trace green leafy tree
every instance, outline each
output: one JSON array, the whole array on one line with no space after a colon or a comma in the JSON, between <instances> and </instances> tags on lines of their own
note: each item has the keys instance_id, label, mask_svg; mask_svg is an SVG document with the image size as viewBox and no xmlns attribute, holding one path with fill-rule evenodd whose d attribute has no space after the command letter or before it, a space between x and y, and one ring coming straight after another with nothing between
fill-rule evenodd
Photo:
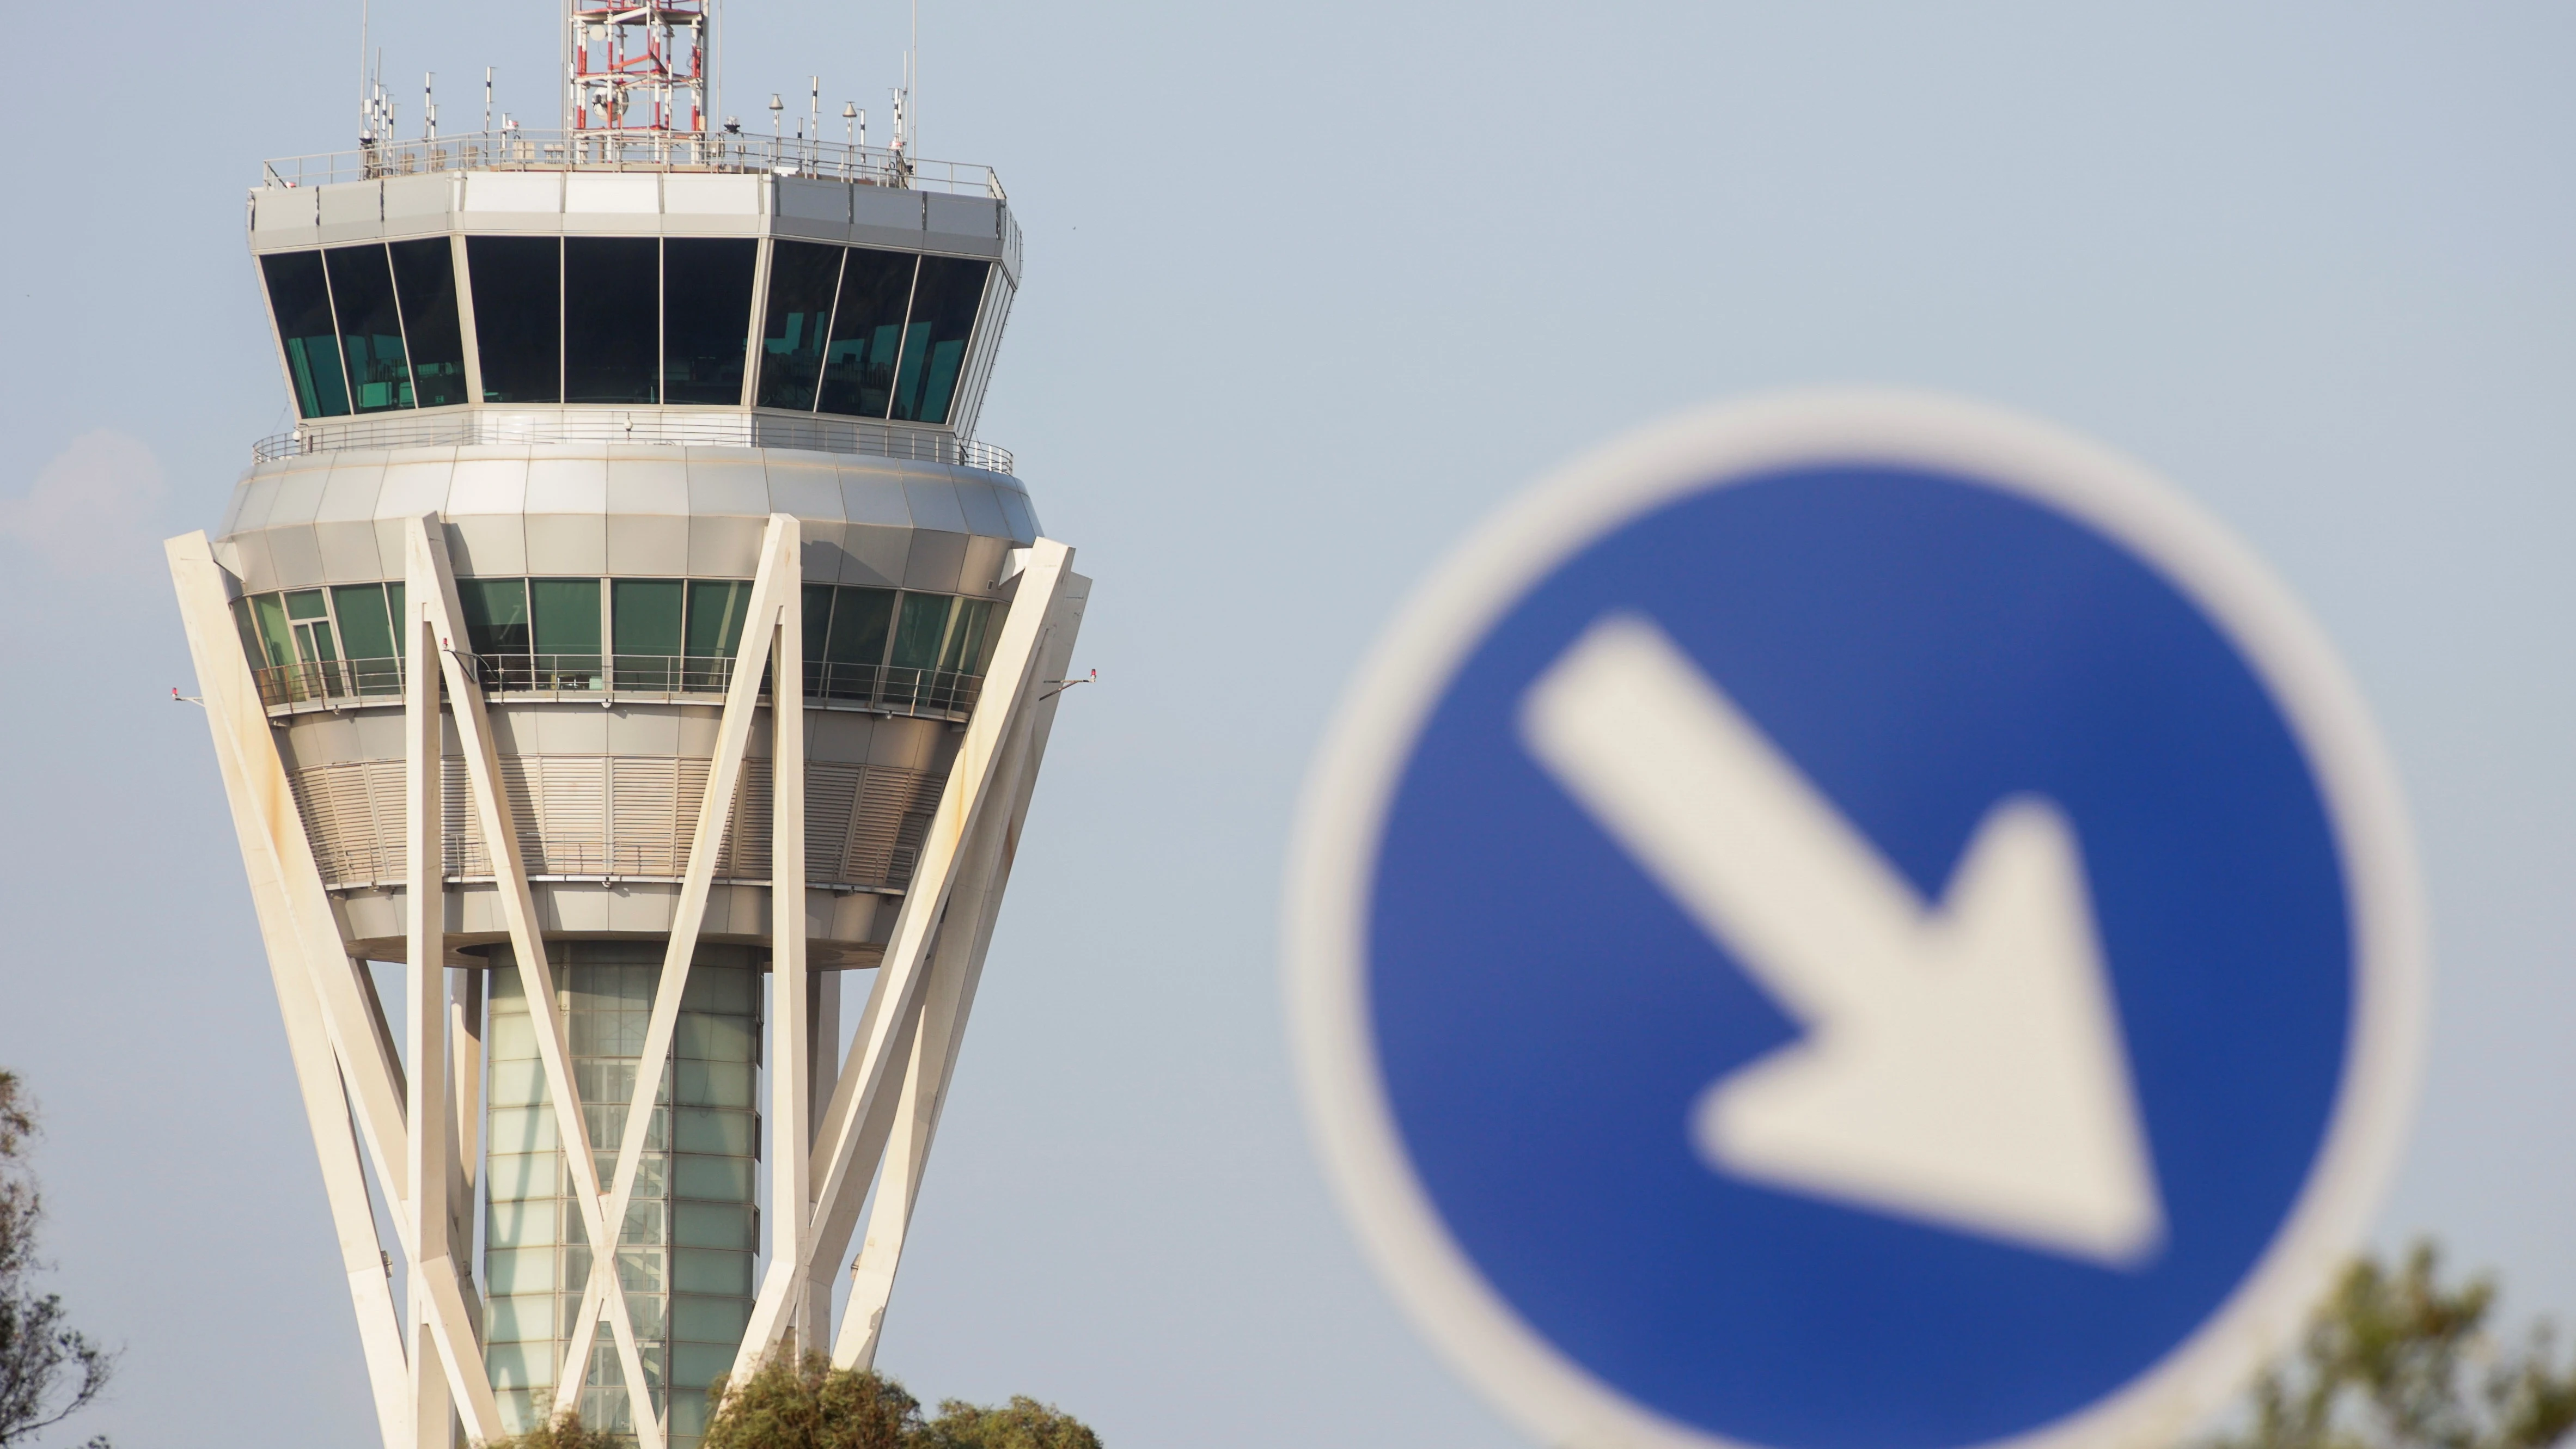
<instances>
[{"instance_id":1,"label":"green leafy tree","mask_svg":"<svg viewBox=\"0 0 2576 1449\"><path fill-rule=\"evenodd\" d=\"M871 1372L836 1369L819 1353L774 1356L738 1385L720 1380L711 1391L711 1422L702 1449L1103 1449L1097 1434L1057 1408L1026 1397L1014 1397L1005 1408L983 1408L955 1400L943 1402L938 1418L924 1420L918 1400L894 1380Z\"/></svg>"},{"instance_id":2,"label":"green leafy tree","mask_svg":"<svg viewBox=\"0 0 2576 1449\"><path fill-rule=\"evenodd\" d=\"M893 1380L868 1372L834 1369L823 1354L809 1352L801 1357L774 1355L738 1384L720 1378L710 1391L711 1421L702 1449L916 1449L923 1426L918 1401Z\"/></svg>"},{"instance_id":3,"label":"green leafy tree","mask_svg":"<svg viewBox=\"0 0 2576 1449\"><path fill-rule=\"evenodd\" d=\"M35 1254L36 1234L42 1218L42 1200L26 1161L27 1146L38 1130L34 1112L15 1074L0 1070L0 1446L30 1444L38 1434L92 1405L108 1384L114 1356L66 1326L59 1296L34 1293L27 1279L43 1265ZM88 1449L108 1449L105 1437L90 1439Z\"/></svg>"},{"instance_id":4,"label":"green leafy tree","mask_svg":"<svg viewBox=\"0 0 2576 1449\"><path fill-rule=\"evenodd\" d=\"M957 1400L942 1401L940 1415L926 1426L918 1442L922 1449L1104 1449L1095 1432L1057 1408L1023 1396L1014 1396L1005 1408L982 1408Z\"/></svg>"},{"instance_id":5,"label":"green leafy tree","mask_svg":"<svg viewBox=\"0 0 2576 1449\"><path fill-rule=\"evenodd\" d=\"M2576 1360L2560 1368L2550 1326L2536 1325L2519 1345L2502 1344L2487 1330L2497 1290L2492 1279L2481 1275L2453 1288L2440 1282L2438 1249L2420 1242L2394 1272L2368 1257L2353 1264L2316 1312L2300 1348L2256 1382L2243 1432L2213 1439L2206 1449L2545 1449L2576 1426Z\"/></svg>"},{"instance_id":6,"label":"green leafy tree","mask_svg":"<svg viewBox=\"0 0 2576 1449\"><path fill-rule=\"evenodd\" d=\"M632 1449L633 1437L606 1429L593 1429L585 1427L577 1411L568 1409L549 1422L517 1435L490 1441L481 1441L481 1449Z\"/></svg>"}]
</instances>

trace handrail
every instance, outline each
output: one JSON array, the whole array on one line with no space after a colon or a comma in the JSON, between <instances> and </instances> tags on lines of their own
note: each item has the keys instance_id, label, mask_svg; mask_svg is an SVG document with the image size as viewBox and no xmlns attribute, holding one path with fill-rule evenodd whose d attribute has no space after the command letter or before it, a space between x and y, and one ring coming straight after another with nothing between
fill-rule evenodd
<instances>
[{"instance_id":1,"label":"handrail","mask_svg":"<svg viewBox=\"0 0 2576 1449\"><path fill-rule=\"evenodd\" d=\"M685 413L604 408L593 411L535 414L470 408L430 415L412 413L307 426L257 440L252 446L253 464L324 452L417 447L591 443L691 446L775 447L941 463L1011 476L1017 460L1008 448L931 429L899 427L860 419L784 416L753 412Z\"/></svg>"},{"instance_id":2,"label":"handrail","mask_svg":"<svg viewBox=\"0 0 2576 1449\"><path fill-rule=\"evenodd\" d=\"M828 178L863 184L1008 200L992 168L974 164L919 160L897 150L791 137L633 130L605 131L538 131L511 129L363 145L355 150L273 159L264 164L261 188L291 188L454 171L557 171L757 173Z\"/></svg>"},{"instance_id":3,"label":"handrail","mask_svg":"<svg viewBox=\"0 0 2576 1449\"><path fill-rule=\"evenodd\" d=\"M459 654L487 692L498 695L586 699L650 697L720 699L730 688L735 657L619 654ZM893 714L963 718L980 698L982 676L963 672L809 660L804 667L804 698ZM274 665L253 670L263 706L272 710L396 700L402 694L401 661L386 657Z\"/></svg>"}]
</instances>

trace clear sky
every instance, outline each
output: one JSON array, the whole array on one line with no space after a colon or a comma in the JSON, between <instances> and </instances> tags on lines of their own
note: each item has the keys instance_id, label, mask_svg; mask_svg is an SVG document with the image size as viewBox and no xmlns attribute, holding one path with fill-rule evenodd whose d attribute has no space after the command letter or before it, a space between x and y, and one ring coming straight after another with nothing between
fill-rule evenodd
<instances>
[{"instance_id":1,"label":"clear sky","mask_svg":"<svg viewBox=\"0 0 2576 1449\"><path fill-rule=\"evenodd\" d=\"M981 432L1015 451L1047 525L1100 581L1076 663L1103 679L1068 698L931 1171L880 1362L929 1398L1036 1393L1092 1420L1117 1447L1520 1444L1423 1348L1361 1265L1307 1150L1280 1029L1275 907L1290 807L1331 701L1399 598L1480 518L1558 460L1669 410L1783 383L1882 382L1942 387L2035 412L2144 458L2245 535L2323 620L2380 717L2416 811L2436 919L2436 1018L2417 1129L2378 1231L2388 1244L2428 1231L2509 1284L2509 1314L2576 1317L2576 681L2571 681L2576 395L2576 12L2544 4L1328 4L1287 7L925 0L924 152L997 166L1026 230L1029 268ZM137 1446L367 1443L364 1375L201 715L166 698L190 678L157 539L215 523L253 439L289 425L244 246L242 192L264 158L352 144L358 5L334 0L156 22L113 6L19 6L12 197L0 233L0 516L1 810L0 1056L44 1099L57 1280L80 1322L128 1346L113 1404L80 1425ZM525 124L552 125L553 5L534 0L376 0L374 25L410 131L421 70L439 71L445 129L467 129L486 63ZM884 108L904 25L898 8L743 0L728 9L727 106L760 130L770 90Z\"/></svg>"}]
</instances>

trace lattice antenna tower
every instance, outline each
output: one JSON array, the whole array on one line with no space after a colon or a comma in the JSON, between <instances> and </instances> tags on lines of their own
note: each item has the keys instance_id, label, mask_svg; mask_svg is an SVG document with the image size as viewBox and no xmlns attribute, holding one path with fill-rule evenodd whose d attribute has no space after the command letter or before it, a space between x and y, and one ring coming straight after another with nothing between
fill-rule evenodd
<instances>
[{"instance_id":1,"label":"lattice antenna tower","mask_svg":"<svg viewBox=\"0 0 2576 1449\"><path fill-rule=\"evenodd\" d=\"M704 135L712 109L708 92L716 0L567 0L568 47L566 117L567 130Z\"/></svg>"}]
</instances>

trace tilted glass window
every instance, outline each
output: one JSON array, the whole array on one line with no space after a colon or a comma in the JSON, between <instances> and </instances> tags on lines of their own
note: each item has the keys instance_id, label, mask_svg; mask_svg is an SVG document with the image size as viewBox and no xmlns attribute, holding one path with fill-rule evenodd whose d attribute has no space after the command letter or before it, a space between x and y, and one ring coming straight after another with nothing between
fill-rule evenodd
<instances>
[{"instance_id":1,"label":"tilted glass window","mask_svg":"<svg viewBox=\"0 0 2576 1449\"><path fill-rule=\"evenodd\" d=\"M897 596L894 590L850 587L838 589L833 611L831 631L822 657L832 662L873 665L882 663Z\"/></svg>"},{"instance_id":2,"label":"tilted glass window","mask_svg":"<svg viewBox=\"0 0 2576 1449\"><path fill-rule=\"evenodd\" d=\"M751 580L733 581L694 581L689 584L686 626L686 655L697 658L732 656L738 647L748 608Z\"/></svg>"},{"instance_id":3,"label":"tilted glass window","mask_svg":"<svg viewBox=\"0 0 2576 1449\"><path fill-rule=\"evenodd\" d=\"M355 413L361 414L410 408L413 404L412 384L391 270L382 243L328 249L324 253Z\"/></svg>"},{"instance_id":4,"label":"tilted glass window","mask_svg":"<svg viewBox=\"0 0 2576 1449\"><path fill-rule=\"evenodd\" d=\"M758 406L810 411L814 406L820 366L841 267L841 248L782 239L773 244L757 393Z\"/></svg>"},{"instance_id":5,"label":"tilted glass window","mask_svg":"<svg viewBox=\"0 0 2576 1449\"><path fill-rule=\"evenodd\" d=\"M660 261L658 240L647 237L571 237L563 241L564 308L563 337L564 400L569 403L651 405L658 401Z\"/></svg>"},{"instance_id":6,"label":"tilted glass window","mask_svg":"<svg viewBox=\"0 0 2576 1449\"><path fill-rule=\"evenodd\" d=\"M665 404L741 405L758 244L749 238L668 238L663 242L662 394Z\"/></svg>"},{"instance_id":7,"label":"tilted glass window","mask_svg":"<svg viewBox=\"0 0 2576 1449\"><path fill-rule=\"evenodd\" d=\"M557 238L474 236L466 240L484 402L557 404L562 398L561 307L561 249Z\"/></svg>"},{"instance_id":8,"label":"tilted glass window","mask_svg":"<svg viewBox=\"0 0 2576 1449\"><path fill-rule=\"evenodd\" d=\"M458 315L452 250L448 238L439 237L391 243L388 249L410 364L416 405L424 408L460 404L468 401L462 333Z\"/></svg>"},{"instance_id":9,"label":"tilted glass window","mask_svg":"<svg viewBox=\"0 0 2576 1449\"><path fill-rule=\"evenodd\" d=\"M927 670L937 668L953 598L940 595L908 594L903 597L900 621L897 627L890 663L898 669Z\"/></svg>"},{"instance_id":10,"label":"tilted glass window","mask_svg":"<svg viewBox=\"0 0 2576 1449\"><path fill-rule=\"evenodd\" d=\"M385 659L395 656L394 635L389 621L383 585L371 584L360 586L343 586L332 590L334 609L348 656L353 659Z\"/></svg>"},{"instance_id":11,"label":"tilted glass window","mask_svg":"<svg viewBox=\"0 0 2576 1449\"><path fill-rule=\"evenodd\" d=\"M989 599L961 599L952 619L939 666L941 670L980 675L984 672L987 660L988 627L993 605Z\"/></svg>"},{"instance_id":12,"label":"tilted glass window","mask_svg":"<svg viewBox=\"0 0 2576 1449\"><path fill-rule=\"evenodd\" d=\"M527 591L524 579L468 579L456 581L471 649L477 655L524 655L531 652Z\"/></svg>"},{"instance_id":13,"label":"tilted glass window","mask_svg":"<svg viewBox=\"0 0 2576 1449\"><path fill-rule=\"evenodd\" d=\"M266 254L260 260L273 315L302 418L341 417L351 410L321 255L313 251Z\"/></svg>"},{"instance_id":14,"label":"tilted glass window","mask_svg":"<svg viewBox=\"0 0 2576 1449\"><path fill-rule=\"evenodd\" d=\"M917 259L911 254L852 248L847 254L826 357L818 407L819 411L877 418L886 417L893 390L905 314L912 293Z\"/></svg>"},{"instance_id":15,"label":"tilted glass window","mask_svg":"<svg viewBox=\"0 0 2576 1449\"><path fill-rule=\"evenodd\" d=\"M682 652L683 583L679 580L642 580L620 579L611 581L614 649L618 655L677 656Z\"/></svg>"},{"instance_id":16,"label":"tilted glass window","mask_svg":"<svg viewBox=\"0 0 2576 1449\"><path fill-rule=\"evenodd\" d=\"M253 603L265 667L279 667L295 662L294 646L286 613L280 595L266 594L255 597Z\"/></svg>"},{"instance_id":17,"label":"tilted glass window","mask_svg":"<svg viewBox=\"0 0 2576 1449\"><path fill-rule=\"evenodd\" d=\"M540 655L587 658L595 668L601 641L601 582L595 578L531 580L534 652Z\"/></svg>"},{"instance_id":18,"label":"tilted glass window","mask_svg":"<svg viewBox=\"0 0 2576 1449\"><path fill-rule=\"evenodd\" d=\"M912 302L895 384L893 418L930 423L946 423L990 266L989 262L943 257L924 257Z\"/></svg>"}]
</instances>

